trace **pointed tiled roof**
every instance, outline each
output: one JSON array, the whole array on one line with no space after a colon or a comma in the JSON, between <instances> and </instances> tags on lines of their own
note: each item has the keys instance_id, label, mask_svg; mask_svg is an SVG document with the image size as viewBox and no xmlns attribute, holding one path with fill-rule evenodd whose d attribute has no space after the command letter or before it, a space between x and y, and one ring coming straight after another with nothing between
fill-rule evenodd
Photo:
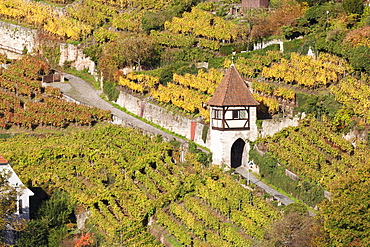
<instances>
[{"instance_id":1,"label":"pointed tiled roof","mask_svg":"<svg viewBox=\"0 0 370 247\"><path fill-rule=\"evenodd\" d=\"M0 157L0 165L8 164L8 162L1 154Z\"/></svg>"},{"instance_id":2,"label":"pointed tiled roof","mask_svg":"<svg viewBox=\"0 0 370 247\"><path fill-rule=\"evenodd\" d=\"M216 90L213 96L207 103L208 105L215 106L255 106L260 105L254 98L247 85L244 81L239 73L236 69L234 65L231 65L229 69L226 73L217 89Z\"/></svg>"}]
</instances>

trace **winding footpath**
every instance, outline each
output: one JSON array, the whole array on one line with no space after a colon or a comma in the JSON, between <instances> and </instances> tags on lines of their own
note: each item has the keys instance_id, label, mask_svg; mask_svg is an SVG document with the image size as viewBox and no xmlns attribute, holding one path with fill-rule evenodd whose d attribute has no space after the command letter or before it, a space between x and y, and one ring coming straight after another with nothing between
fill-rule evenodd
<instances>
[{"instance_id":1,"label":"winding footpath","mask_svg":"<svg viewBox=\"0 0 370 247\"><path fill-rule=\"evenodd\" d=\"M69 82L58 83L60 82L50 83L46 84L58 88L60 88L64 95L84 104L106 110L110 110L113 116L123 120L123 124L130 127L141 129L144 133L148 133L163 136L164 139L169 140L175 139L184 144L186 141L163 131L132 116L116 108L104 100L100 96L103 91L94 89L90 84L80 78L70 74L65 74L65 78ZM248 174L247 168L243 167L236 168L236 172L243 176L245 179L249 179L249 182L254 184L272 196L283 204L287 205L294 202L294 201L260 181L260 180L251 174Z\"/></svg>"},{"instance_id":2,"label":"winding footpath","mask_svg":"<svg viewBox=\"0 0 370 247\"><path fill-rule=\"evenodd\" d=\"M234 170L241 175L246 179L249 180L249 183L254 184L261 189L262 189L284 205L288 205L289 204L294 203L294 201L288 197L279 192L267 185L261 181L251 173L248 174L248 172L247 168L243 167L239 167Z\"/></svg>"},{"instance_id":3,"label":"winding footpath","mask_svg":"<svg viewBox=\"0 0 370 247\"><path fill-rule=\"evenodd\" d=\"M60 82L52 83L46 84L55 87L60 88L63 94L67 96L80 103L105 110L110 110L114 118L122 119L122 124L126 126L131 127L142 130L144 133L148 133L156 135L161 135L164 139L168 140L172 140L174 139L182 143L186 142L186 141L163 131L130 115L125 112L118 109L107 102L100 97L101 92L103 91L94 89L90 84L80 78L70 74L65 74L64 77L69 81L61 83Z\"/></svg>"}]
</instances>

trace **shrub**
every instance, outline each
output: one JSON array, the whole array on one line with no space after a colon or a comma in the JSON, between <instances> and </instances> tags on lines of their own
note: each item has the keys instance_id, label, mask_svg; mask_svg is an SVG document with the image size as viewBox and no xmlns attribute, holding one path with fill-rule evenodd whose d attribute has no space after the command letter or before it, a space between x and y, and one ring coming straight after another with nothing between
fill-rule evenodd
<instances>
[{"instance_id":1,"label":"shrub","mask_svg":"<svg viewBox=\"0 0 370 247\"><path fill-rule=\"evenodd\" d=\"M103 85L103 91L107 96L110 101L115 101L117 100L119 95L119 90L115 87L117 87L117 84L114 82L109 82L105 81Z\"/></svg>"},{"instance_id":2,"label":"shrub","mask_svg":"<svg viewBox=\"0 0 370 247\"><path fill-rule=\"evenodd\" d=\"M343 0L342 5L343 5L343 9L345 10L347 14L356 14L360 15L363 13L364 7L363 0Z\"/></svg>"},{"instance_id":3,"label":"shrub","mask_svg":"<svg viewBox=\"0 0 370 247\"><path fill-rule=\"evenodd\" d=\"M356 71L357 70L370 72L370 48L365 46L361 46L359 47L355 47L348 50L348 58L350 63Z\"/></svg>"}]
</instances>

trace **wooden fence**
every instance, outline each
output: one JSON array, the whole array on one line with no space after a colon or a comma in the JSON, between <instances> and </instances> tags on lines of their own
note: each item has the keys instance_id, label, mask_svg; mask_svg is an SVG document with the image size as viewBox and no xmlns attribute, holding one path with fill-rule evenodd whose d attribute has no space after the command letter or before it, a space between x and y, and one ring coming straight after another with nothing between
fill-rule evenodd
<instances>
[{"instance_id":1,"label":"wooden fence","mask_svg":"<svg viewBox=\"0 0 370 247\"><path fill-rule=\"evenodd\" d=\"M50 74L42 77L42 82L45 83L56 82L60 82L62 78L61 74L59 73L57 74Z\"/></svg>"}]
</instances>

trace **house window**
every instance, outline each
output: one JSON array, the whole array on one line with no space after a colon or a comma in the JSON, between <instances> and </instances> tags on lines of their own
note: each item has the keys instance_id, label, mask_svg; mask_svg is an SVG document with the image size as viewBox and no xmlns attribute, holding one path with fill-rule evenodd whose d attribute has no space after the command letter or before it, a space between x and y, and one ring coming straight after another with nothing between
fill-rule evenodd
<instances>
[{"instance_id":1,"label":"house window","mask_svg":"<svg viewBox=\"0 0 370 247\"><path fill-rule=\"evenodd\" d=\"M216 119L222 119L222 110L213 110L213 118Z\"/></svg>"}]
</instances>

